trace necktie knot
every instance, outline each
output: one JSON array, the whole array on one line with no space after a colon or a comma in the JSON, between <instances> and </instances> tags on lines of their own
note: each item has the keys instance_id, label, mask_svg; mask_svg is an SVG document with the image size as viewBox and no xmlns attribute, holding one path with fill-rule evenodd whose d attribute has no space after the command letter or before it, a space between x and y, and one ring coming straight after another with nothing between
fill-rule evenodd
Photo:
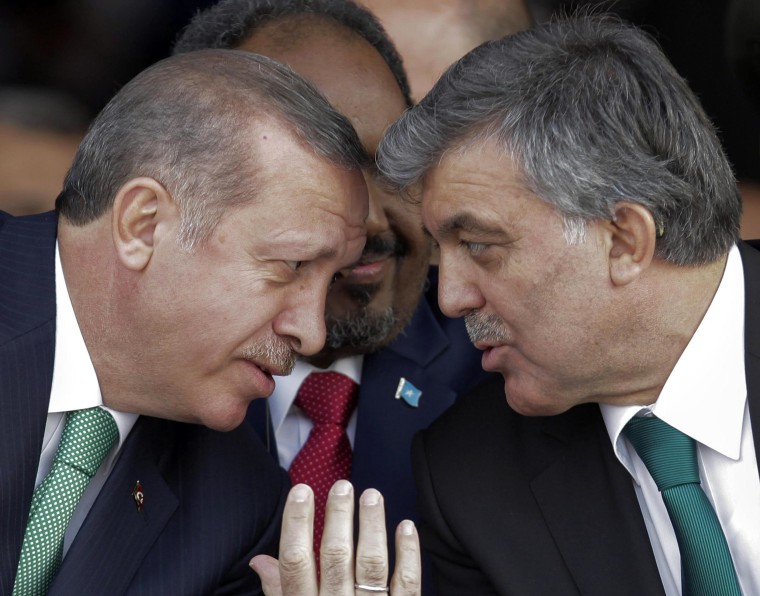
<instances>
[{"instance_id":1,"label":"necktie knot","mask_svg":"<svg viewBox=\"0 0 760 596\"><path fill-rule=\"evenodd\" d=\"M68 412L66 421L54 462L63 463L82 472L89 478L93 477L107 454L111 450L118 439L119 435L117 426L111 414L99 407Z\"/></svg>"},{"instance_id":2,"label":"necktie knot","mask_svg":"<svg viewBox=\"0 0 760 596\"><path fill-rule=\"evenodd\" d=\"M345 428L358 401L358 384L343 374L329 371L330 372L314 372L308 375L300 387L294 404L302 409L315 425L332 424Z\"/></svg>"},{"instance_id":3,"label":"necktie knot","mask_svg":"<svg viewBox=\"0 0 760 596\"><path fill-rule=\"evenodd\" d=\"M691 483L700 483L697 461L696 443L693 439L656 417L635 417L630 420L623 431L646 466L660 491L676 486Z\"/></svg>"}]
</instances>

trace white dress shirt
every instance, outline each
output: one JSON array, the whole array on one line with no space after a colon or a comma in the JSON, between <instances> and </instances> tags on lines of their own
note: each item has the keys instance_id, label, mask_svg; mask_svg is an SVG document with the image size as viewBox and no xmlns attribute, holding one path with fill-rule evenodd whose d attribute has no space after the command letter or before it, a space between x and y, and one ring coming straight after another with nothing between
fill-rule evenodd
<instances>
[{"instance_id":1,"label":"white dress shirt","mask_svg":"<svg viewBox=\"0 0 760 596\"><path fill-rule=\"evenodd\" d=\"M64 557L111 470L117 455L138 416L134 414L118 412L104 406L97 377L74 313L61 266L59 251L56 244L56 334L54 367L51 393L35 487L41 483L52 467L53 461L63 430L66 412L100 406L112 414L119 430L119 442L106 457L81 498L69 524L64 539Z\"/></svg>"},{"instance_id":2,"label":"white dress shirt","mask_svg":"<svg viewBox=\"0 0 760 596\"><path fill-rule=\"evenodd\" d=\"M673 596L681 594L681 571L679 550L672 526L660 494L648 470L622 432L625 425L634 415L655 415L697 441L699 469L703 488L715 510L728 542L743 594L760 594L760 484L748 407L744 363L744 281L741 257L736 246L730 252L721 283L705 316L676 364L656 402L649 407L601 405L602 414L617 457L633 477L637 495L666 594Z\"/></svg>"},{"instance_id":3,"label":"white dress shirt","mask_svg":"<svg viewBox=\"0 0 760 596\"><path fill-rule=\"evenodd\" d=\"M268 399L268 406L277 444L280 465L287 470L306 441L313 426L311 419L299 408L294 403L298 390L310 372L324 372L331 371L344 374L360 385L363 360L362 355L343 358L335 361L327 369L321 369L299 359L292 373L288 376L275 377L276 385L274 392ZM347 434L352 448L354 443L358 405L350 417L347 427Z\"/></svg>"}]
</instances>

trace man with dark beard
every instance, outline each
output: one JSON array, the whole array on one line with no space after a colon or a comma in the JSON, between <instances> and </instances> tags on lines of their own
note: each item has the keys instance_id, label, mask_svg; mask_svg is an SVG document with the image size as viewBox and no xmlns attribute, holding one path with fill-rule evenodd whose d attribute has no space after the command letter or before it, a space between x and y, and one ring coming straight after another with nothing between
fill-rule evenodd
<instances>
[{"instance_id":1,"label":"man with dark beard","mask_svg":"<svg viewBox=\"0 0 760 596\"><path fill-rule=\"evenodd\" d=\"M461 322L445 318L436 307L436 278L428 278L430 242L423 234L418 210L379 185L373 168L364 172L370 197L366 247L357 266L344 270L332 287L327 303L327 345L321 353L299 361L290 377L278 378L275 391L270 399L251 408L248 416L283 467L290 470L294 482L305 482L315 489L318 516L331 482L338 478L349 478L359 493L370 485L386 496L386 521L390 533L403 518L416 518L415 494L409 456L412 435L425 427L484 375ZM197 15L177 40L175 53L211 48L244 49L279 60L312 82L353 123L367 153L372 156L386 128L411 105L407 80L397 52L376 19L366 10L350 1L258 0L226 0ZM323 432L324 425L315 425L298 395L302 388L305 392L316 378L333 388L340 384L353 394L343 410L343 421L332 427L334 449L322 459L325 467L315 472L308 462L311 447L302 450L310 436ZM331 394L326 401L335 404L339 397ZM311 392L325 396L321 386Z\"/></svg>"}]
</instances>

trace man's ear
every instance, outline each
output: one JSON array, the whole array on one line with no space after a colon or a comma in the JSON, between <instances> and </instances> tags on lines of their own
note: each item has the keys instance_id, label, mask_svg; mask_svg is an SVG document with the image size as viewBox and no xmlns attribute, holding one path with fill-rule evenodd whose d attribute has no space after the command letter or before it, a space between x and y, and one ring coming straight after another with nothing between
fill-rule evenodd
<instances>
[{"instance_id":1,"label":"man's ear","mask_svg":"<svg viewBox=\"0 0 760 596\"><path fill-rule=\"evenodd\" d=\"M609 266L610 278L614 285L623 286L637 279L650 265L655 253L657 234L656 222L650 210L646 207L637 203L623 201L614 206L613 219L605 224L606 231L609 243Z\"/></svg>"},{"instance_id":2,"label":"man's ear","mask_svg":"<svg viewBox=\"0 0 760 596\"><path fill-rule=\"evenodd\" d=\"M152 178L141 177L130 180L120 188L115 198L112 213L112 234L119 260L127 268L136 271L143 270L148 264L153 255L158 225L164 219L176 215L176 204L164 186Z\"/></svg>"}]
</instances>

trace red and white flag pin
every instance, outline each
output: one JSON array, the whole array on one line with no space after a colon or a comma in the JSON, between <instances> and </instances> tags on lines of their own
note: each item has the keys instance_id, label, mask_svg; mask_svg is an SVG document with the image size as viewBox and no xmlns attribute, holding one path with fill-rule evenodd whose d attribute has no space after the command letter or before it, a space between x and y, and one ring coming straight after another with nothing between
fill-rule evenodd
<instances>
[{"instance_id":1,"label":"red and white flag pin","mask_svg":"<svg viewBox=\"0 0 760 596\"><path fill-rule=\"evenodd\" d=\"M138 512L142 511L144 504L144 494L143 487L140 481L138 479L132 492L132 496L134 500Z\"/></svg>"}]
</instances>

